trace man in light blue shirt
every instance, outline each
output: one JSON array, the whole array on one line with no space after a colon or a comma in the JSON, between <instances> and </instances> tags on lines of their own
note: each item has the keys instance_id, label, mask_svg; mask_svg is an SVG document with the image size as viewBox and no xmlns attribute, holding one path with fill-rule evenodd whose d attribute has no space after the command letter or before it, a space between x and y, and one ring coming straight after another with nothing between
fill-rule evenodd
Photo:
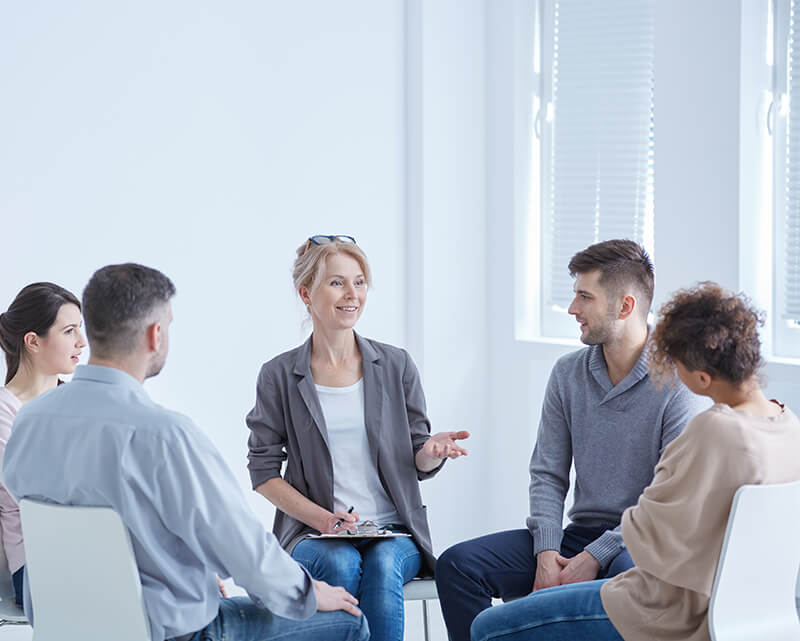
<instances>
[{"instance_id":1,"label":"man in light blue shirt","mask_svg":"<svg viewBox=\"0 0 800 641\"><path fill-rule=\"evenodd\" d=\"M355 598L343 590L314 580L281 549L273 535L266 532L248 506L237 482L213 445L189 418L154 404L142 387L143 380L159 373L167 357L173 283L161 273L137 264L106 266L95 273L83 293L83 308L91 351L90 365L78 367L73 380L21 408L6 451L3 469L6 485L18 500L26 497L69 505L110 507L120 514L130 532L153 640L224 639L231 641L282 639L367 639L370 635ZM220 599L216 575L230 577L247 590L250 598ZM26 612L33 614L28 594Z\"/></svg>"}]
</instances>

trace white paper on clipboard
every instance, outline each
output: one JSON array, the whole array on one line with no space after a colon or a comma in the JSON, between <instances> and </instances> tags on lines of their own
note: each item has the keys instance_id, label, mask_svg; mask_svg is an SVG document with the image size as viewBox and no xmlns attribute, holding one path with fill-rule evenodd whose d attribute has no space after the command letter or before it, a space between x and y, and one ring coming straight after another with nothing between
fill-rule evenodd
<instances>
[{"instance_id":1,"label":"white paper on clipboard","mask_svg":"<svg viewBox=\"0 0 800 641\"><path fill-rule=\"evenodd\" d=\"M329 534L311 534L307 536L307 538L316 539L341 539L350 540L370 538L386 538L407 537L411 537L411 534L398 532L385 531L385 532L378 534L349 534L345 533Z\"/></svg>"}]
</instances>

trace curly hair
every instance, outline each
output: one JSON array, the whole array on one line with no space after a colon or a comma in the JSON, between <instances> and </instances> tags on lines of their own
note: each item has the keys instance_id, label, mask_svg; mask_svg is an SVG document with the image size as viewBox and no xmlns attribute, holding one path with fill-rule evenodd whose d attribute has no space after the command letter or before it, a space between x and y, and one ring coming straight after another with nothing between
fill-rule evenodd
<instances>
[{"instance_id":1,"label":"curly hair","mask_svg":"<svg viewBox=\"0 0 800 641\"><path fill-rule=\"evenodd\" d=\"M756 309L745 295L732 293L713 282L703 282L692 288L677 291L659 311L657 324L651 335L648 350L648 367L651 378L661 385L675 380L675 362L679 361L690 371L702 371L727 382L737 385L751 378L763 364L758 328L764 324L763 313Z\"/></svg>"}]
</instances>

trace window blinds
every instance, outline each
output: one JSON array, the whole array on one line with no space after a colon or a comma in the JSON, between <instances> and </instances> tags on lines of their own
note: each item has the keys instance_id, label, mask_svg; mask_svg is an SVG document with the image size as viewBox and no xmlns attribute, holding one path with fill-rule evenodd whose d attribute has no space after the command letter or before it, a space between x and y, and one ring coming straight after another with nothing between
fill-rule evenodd
<instances>
[{"instance_id":1,"label":"window blinds","mask_svg":"<svg viewBox=\"0 0 800 641\"><path fill-rule=\"evenodd\" d=\"M553 52L543 58L552 60L552 109L548 119L550 145L544 151L550 177L545 183L543 230L544 312L567 307L572 299L572 282L566 266L574 253L596 242L613 238L629 238L648 246L652 246L653 179L654 0L554 0L554 23Z\"/></svg>"},{"instance_id":2,"label":"window blinds","mask_svg":"<svg viewBox=\"0 0 800 641\"><path fill-rule=\"evenodd\" d=\"M783 266L776 267L783 272L782 291L778 293L782 300L782 315L784 319L800 321L800 17L797 12L800 7L800 0L792 0L790 14L787 87L789 102L786 131L785 188L784 237L775 240L783 244Z\"/></svg>"}]
</instances>

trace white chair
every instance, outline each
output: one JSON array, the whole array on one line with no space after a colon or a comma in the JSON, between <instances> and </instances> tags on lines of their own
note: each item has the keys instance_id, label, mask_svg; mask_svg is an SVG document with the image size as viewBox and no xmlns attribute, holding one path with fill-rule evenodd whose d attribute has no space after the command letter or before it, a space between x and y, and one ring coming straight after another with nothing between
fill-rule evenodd
<instances>
[{"instance_id":1,"label":"white chair","mask_svg":"<svg viewBox=\"0 0 800 641\"><path fill-rule=\"evenodd\" d=\"M34 641L151 641L148 619L145 612L139 575L127 529L118 514L109 508L64 506L23 499L20 505L26 552L26 564L34 610Z\"/></svg>"},{"instance_id":2,"label":"white chair","mask_svg":"<svg viewBox=\"0 0 800 641\"><path fill-rule=\"evenodd\" d=\"M424 636L425 641L430 641L430 628L428 604L428 600L438 600L438 593L435 580L429 579L416 578L405 584L403 589L404 595L404 600L409 601L419 600L422 601L423 616Z\"/></svg>"},{"instance_id":3,"label":"white chair","mask_svg":"<svg viewBox=\"0 0 800 641\"><path fill-rule=\"evenodd\" d=\"M734 497L712 592L709 613L709 629L713 641L797 641L800 637L800 623L796 606L796 589L800 557L798 534L800 530L800 481L791 483L772 485L745 485L738 490Z\"/></svg>"},{"instance_id":4,"label":"white chair","mask_svg":"<svg viewBox=\"0 0 800 641\"><path fill-rule=\"evenodd\" d=\"M0 531L0 627L7 625L27 625L28 623L22 610L16 606L15 599L15 594L11 577L2 543L2 534Z\"/></svg>"}]
</instances>

